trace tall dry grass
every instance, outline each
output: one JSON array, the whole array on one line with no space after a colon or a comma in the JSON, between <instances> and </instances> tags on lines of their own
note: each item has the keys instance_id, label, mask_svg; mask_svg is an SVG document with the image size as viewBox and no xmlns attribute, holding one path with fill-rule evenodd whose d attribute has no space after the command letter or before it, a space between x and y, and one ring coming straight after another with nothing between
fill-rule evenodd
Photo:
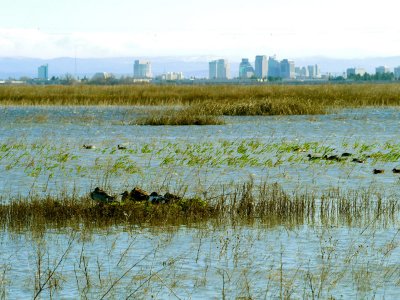
<instances>
[{"instance_id":1,"label":"tall dry grass","mask_svg":"<svg viewBox=\"0 0 400 300\"><path fill-rule=\"evenodd\" d=\"M88 86L84 85L72 86L6 86L0 87L0 105L180 105L192 107L205 113L212 113L218 115L266 115L289 114L308 114L325 113L332 109L351 107L376 106L400 106L400 84L379 84L339 85L327 84L325 85L312 85L292 86L282 85L248 86L171 86L145 85L119 86Z\"/></svg>"}]
</instances>

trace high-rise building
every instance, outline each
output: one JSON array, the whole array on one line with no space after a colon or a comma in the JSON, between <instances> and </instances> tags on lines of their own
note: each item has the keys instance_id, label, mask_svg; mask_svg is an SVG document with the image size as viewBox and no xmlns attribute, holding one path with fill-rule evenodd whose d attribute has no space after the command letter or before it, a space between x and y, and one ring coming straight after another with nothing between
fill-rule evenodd
<instances>
[{"instance_id":1,"label":"high-rise building","mask_svg":"<svg viewBox=\"0 0 400 300\"><path fill-rule=\"evenodd\" d=\"M151 63L147 61L139 60L135 60L134 65L134 78L151 78L152 76L151 67Z\"/></svg>"},{"instance_id":2,"label":"high-rise building","mask_svg":"<svg viewBox=\"0 0 400 300\"><path fill-rule=\"evenodd\" d=\"M213 80L217 79L222 80L226 80L230 78L230 66L227 60L223 59L218 59L220 60L216 60L209 62L209 79Z\"/></svg>"},{"instance_id":3,"label":"high-rise building","mask_svg":"<svg viewBox=\"0 0 400 300\"><path fill-rule=\"evenodd\" d=\"M271 57L269 57L268 62L268 77L272 77L276 78L280 77L280 62L277 60L275 56Z\"/></svg>"},{"instance_id":4,"label":"high-rise building","mask_svg":"<svg viewBox=\"0 0 400 300\"><path fill-rule=\"evenodd\" d=\"M209 64L209 79L212 80L217 79L217 62L216 60L214 61L210 61Z\"/></svg>"},{"instance_id":5,"label":"high-rise building","mask_svg":"<svg viewBox=\"0 0 400 300\"><path fill-rule=\"evenodd\" d=\"M263 55L257 55L255 59L255 76L260 79L266 78L268 75L268 60L267 56Z\"/></svg>"},{"instance_id":6,"label":"high-rise building","mask_svg":"<svg viewBox=\"0 0 400 300\"><path fill-rule=\"evenodd\" d=\"M319 66L317 64L315 65L309 65L307 66L309 78L312 79L321 78L321 74Z\"/></svg>"},{"instance_id":7,"label":"high-rise building","mask_svg":"<svg viewBox=\"0 0 400 300\"><path fill-rule=\"evenodd\" d=\"M396 79L400 79L400 66L395 68L394 69L394 74Z\"/></svg>"},{"instance_id":8,"label":"high-rise building","mask_svg":"<svg viewBox=\"0 0 400 300\"><path fill-rule=\"evenodd\" d=\"M48 80L48 65L46 64L47 65L43 65L38 68L38 78L41 80Z\"/></svg>"},{"instance_id":9,"label":"high-rise building","mask_svg":"<svg viewBox=\"0 0 400 300\"><path fill-rule=\"evenodd\" d=\"M286 79L294 79L295 77L295 65L293 61L289 61L288 59L285 59L280 62L280 77Z\"/></svg>"},{"instance_id":10,"label":"high-rise building","mask_svg":"<svg viewBox=\"0 0 400 300\"><path fill-rule=\"evenodd\" d=\"M350 77L359 75L362 76L366 73L365 69L361 68L348 68L346 71L347 78L351 78Z\"/></svg>"},{"instance_id":11,"label":"high-rise building","mask_svg":"<svg viewBox=\"0 0 400 300\"><path fill-rule=\"evenodd\" d=\"M219 59L217 62L217 78L220 79L224 79L226 80L230 78L230 66L227 60L223 59Z\"/></svg>"},{"instance_id":12,"label":"high-rise building","mask_svg":"<svg viewBox=\"0 0 400 300\"><path fill-rule=\"evenodd\" d=\"M243 79L245 79L253 77L255 75L254 70L254 69L247 58L243 58L239 66L239 77Z\"/></svg>"},{"instance_id":13,"label":"high-rise building","mask_svg":"<svg viewBox=\"0 0 400 300\"><path fill-rule=\"evenodd\" d=\"M381 74L390 73L390 69L388 67L384 66L378 66L380 67L376 67L376 74Z\"/></svg>"}]
</instances>

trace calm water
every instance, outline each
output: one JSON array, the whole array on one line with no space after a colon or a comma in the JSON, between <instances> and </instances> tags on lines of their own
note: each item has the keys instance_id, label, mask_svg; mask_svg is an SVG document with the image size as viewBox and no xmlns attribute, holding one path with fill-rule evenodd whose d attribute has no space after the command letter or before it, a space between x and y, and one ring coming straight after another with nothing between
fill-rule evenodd
<instances>
[{"instance_id":1,"label":"calm water","mask_svg":"<svg viewBox=\"0 0 400 300\"><path fill-rule=\"evenodd\" d=\"M2 107L0 112L0 196L4 202L17 195L56 195L63 191L85 195L95 186L104 186L116 193L138 185L147 189L176 190L187 185L191 194L220 189L221 185L248 180L278 182L286 189L311 189L375 187L384 193L397 194L399 189L399 177L391 173L391 169L399 165L396 160L367 160L365 164L322 162L309 162L306 156L309 152L284 152L268 145L317 143L319 147L333 148L332 153L355 152L354 145L362 143L371 146L364 153L388 152L385 144L399 144L400 111L396 109L372 109L348 110L329 115L270 117L227 117L224 126L155 127L127 125L152 108L100 107ZM338 299L361 298L396 299L399 289L399 240L397 228L354 228L340 227L324 228L305 226L290 228L267 228L261 225L216 227L206 223L198 228L177 227L168 229L120 227L85 235L84 231L48 230L41 236L3 231L0 236L0 294L10 299L32 298L39 261L42 261L42 275L55 266L67 247L70 236L74 236L71 248L57 269L52 296L57 299L100 298L117 279L127 272L105 298L123 299L132 294L131 298L180 299L228 298L251 296L255 298L279 298L282 284L293 299L310 298L312 289L323 299L331 295ZM372 174L373 168L384 168L387 172L378 176ZM87 150L82 148L82 144L93 144L97 149ZM126 146L128 151L116 151L117 144ZM230 163L226 157L238 157L238 161ZM45 290L42 298L50 298L50 290ZM249 142L260 143L259 147L250 148ZM209 160L202 162L198 159L208 156ZM241 151L243 142L247 148Z\"/></svg>"}]
</instances>

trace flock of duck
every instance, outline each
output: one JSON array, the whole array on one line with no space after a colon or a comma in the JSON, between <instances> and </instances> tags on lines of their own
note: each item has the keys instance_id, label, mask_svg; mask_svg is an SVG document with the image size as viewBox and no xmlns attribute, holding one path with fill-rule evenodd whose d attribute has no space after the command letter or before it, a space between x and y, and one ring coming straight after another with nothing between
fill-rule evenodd
<instances>
[{"instance_id":1,"label":"flock of duck","mask_svg":"<svg viewBox=\"0 0 400 300\"><path fill-rule=\"evenodd\" d=\"M161 195L156 192L149 193L137 187L130 191L132 192L124 191L121 195L120 193L121 198L121 202L132 201L138 202L147 201L154 204L162 204L169 203L175 201L181 200L182 198L176 195L172 194L168 192L163 195ZM90 194L91 199L99 203L111 203L118 202L116 196L113 196L98 187L96 187Z\"/></svg>"},{"instance_id":2,"label":"flock of duck","mask_svg":"<svg viewBox=\"0 0 400 300\"><path fill-rule=\"evenodd\" d=\"M320 159L320 160L341 161L346 160L352 157L354 155L353 154L346 152L345 152L340 155L332 155L312 154L308 154L307 156L309 160L316 160ZM365 159L356 158L352 158L351 161L357 163L365 163ZM382 174L386 171L383 169L373 169L373 174ZM392 172L397 174L400 173L400 169L396 168L392 168ZM369 158L368 154L365 158Z\"/></svg>"}]
</instances>

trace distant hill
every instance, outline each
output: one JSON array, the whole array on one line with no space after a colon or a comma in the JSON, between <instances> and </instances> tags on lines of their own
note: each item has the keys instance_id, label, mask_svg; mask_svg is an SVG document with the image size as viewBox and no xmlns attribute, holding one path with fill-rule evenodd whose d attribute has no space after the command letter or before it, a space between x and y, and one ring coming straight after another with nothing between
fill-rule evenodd
<instances>
[{"instance_id":1,"label":"distant hill","mask_svg":"<svg viewBox=\"0 0 400 300\"><path fill-rule=\"evenodd\" d=\"M0 78L5 79L10 77L15 78L26 76L33 78L37 76L37 67L43 64L49 64L49 76L60 76L67 73L75 75L75 59L70 57L50 59L46 60L42 59L18 57L10 57L8 58L0 58ZM348 67L364 67L367 71L374 74L376 66L385 65L393 69L395 67L400 66L400 56L395 57L374 58L354 59L337 59L321 57L313 57L293 59L296 66L304 66L312 64L318 64L323 74L329 72L339 74L343 73ZM203 56L196 56L188 57L155 57L143 58L151 61L154 76L160 74L167 72L183 72L186 78L191 77L204 78L208 76L208 62L217 57ZM97 72L107 72L115 74L117 76L128 75L132 75L133 71L133 63L135 59L142 59L139 57L118 57L114 58L80 58L76 59L76 74L80 77L86 76L90 77ZM232 77L236 77L238 73L239 60L230 60ZM255 58L250 58L251 62Z\"/></svg>"}]
</instances>

